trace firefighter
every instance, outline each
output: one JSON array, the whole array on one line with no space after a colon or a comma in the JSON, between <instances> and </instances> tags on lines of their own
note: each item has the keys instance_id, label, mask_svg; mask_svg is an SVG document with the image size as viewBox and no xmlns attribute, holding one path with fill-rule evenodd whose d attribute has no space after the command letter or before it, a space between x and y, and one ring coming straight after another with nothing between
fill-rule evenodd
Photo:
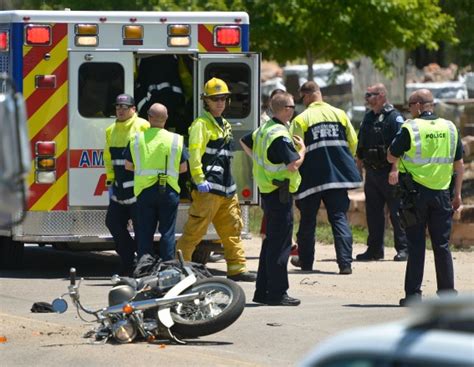
<instances>
[{"instance_id":1,"label":"firefighter","mask_svg":"<svg viewBox=\"0 0 474 367\"><path fill-rule=\"evenodd\" d=\"M271 305L296 306L300 305L300 300L289 296L287 292L289 286L287 266L292 243L293 223L293 200L291 196L297 189L301 181L301 177L298 170L304 159L305 151L305 145L301 138L295 135L295 143L289 133L287 124L293 114L295 106L292 95L283 91L271 99L271 105L273 117L252 133L243 137L240 142L245 152L253 158L253 173L260 191L266 223L265 237L262 244L259 261L254 302Z\"/></svg>"},{"instance_id":2,"label":"firefighter","mask_svg":"<svg viewBox=\"0 0 474 367\"><path fill-rule=\"evenodd\" d=\"M241 237L242 222L240 208L236 192L236 185L231 174L231 163L233 140L230 123L222 117L230 93L227 85L222 79L212 78L205 85L202 97L206 111L200 116L194 120L189 129L189 160L190 172L195 188L191 191L192 201L190 208L188 220L185 225L182 237L177 241L177 249L182 250L185 261L191 260L193 252L206 233L209 225L212 222L222 242L224 249L224 254L227 264L227 277L235 281L255 281L256 275L246 270L246 261Z\"/></svg>"},{"instance_id":3,"label":"firefighter","mask_svg":"<svg viewBox=\"0 0 474 367\"><path fill-rule=\"evenodd\" d=\"M409 109L414 119L406 121L390 146L387 155L388 162L399 164L400 177L391 177L391 184L395 184L398 180L406 186L412 195L408 195L411 202L402 202L401 218L405 228L408 241L408 258L405 276L405 297L400 300L400 306L406 306L408 301L421 299L422 292L421 288L423 279L426 241L426 226L430 235L435 262L438 295L447 292L455 292L453 262L449 244L453 213L459 209L462 203L461 192L464 168L462 156L463 152L461 142L455 125L450 121L437 117L434 113L433 94L427 89L418 89L409 96ZM405 183L410 181L409 189ZM450 193L450 185L453 189Z\"/></svg>"},{"instance_id":4,"label":"firefighter","mask_svg":"<svg viewBox=\"0 0 474 367\"><path fill-rule=\"evenodd\" d=\"M350 204L347 190L361 186L361 179L354 160L357 143L357 136L345 112L324 102L318 84L313 81L308 81L301 86L300 93L303 104L308 108L297 116L291 123L290 132L303 138L306 146L306 157L300 169L302 182L295 196L295 204L301 212L301 218L297 238L300 265L303 270L311 271L313 267L315 248L316 215L323 200L331 225L335 243L336 257L340 274L352 274L352 232L348 222L346 214Z\"/></svg>"},{"instance_id":5,"label":"firefighter","mask_svg":"<svg viewBox=\"0 0 474 367\"><path fill-rule=\"evenodd\" d=\"M153 243L154 235L157 225L160 233L159 257L164 261L175 259L175 227L179 202L180 187L178 183L179 173L186 172L188 153L183 144L183 136L166 131L165 126L168 116L166 106L155 102L148 111L148 116L151 127L143 132L137 132L131 139L125 154L126 161L125 166L127 170L134 171L134 193L137 198L137 215L139 232L138 241L138 260L145 254L154 255Z\"/></svg>"},{"instance_id":6,"label":"firefighter","mask_svg":"<svg viewBox=\"0 0 474 367\"><path fill-rule=\"evenodd\" d=\"M365 115L358 134L357 163L360 171L363 163L366 173L364 187L366 202L366 216L368 227L367 250L363 253L357 255L356 260L363 261L379 260L384 258L385 206L387 204L393 229L396 253L393 261L407 261L407 241L405 233L400 224L398 213L400 201L396 190L397 186L388 183L390 175L398 176L398 169L396 164L390 164L385 157L388 147L399 130L404 120L399 111L395 109L393 105L389 104L387 98L387 90L383 84L379 83L368 87L364 97L370 109Z\"/></svg>"},{"instance_id":7,"label":"firefighter","mask_svg":"<svg viewBox=\"0 0 474 367\"><path fill-rule=\"evenodd\" d=\"M106 216L106 225L114 240L117 252L121 259L121 265L120 274L125 275L131 274L133 270L135 254L137 247L135 240L131 236L128 229L129 220L132 221L136 238L138 227L136 217L136 198L133 191L134 175L125 169L124 150L129 142L131 135L149 128L149 122L137 116L134 98L127 94L121 94L116 97L115 107L116 111L116 121L106 129L105 136L104 162L107 178L106 182L109 190L109 205Z\"/></svg>"}]
</instances>

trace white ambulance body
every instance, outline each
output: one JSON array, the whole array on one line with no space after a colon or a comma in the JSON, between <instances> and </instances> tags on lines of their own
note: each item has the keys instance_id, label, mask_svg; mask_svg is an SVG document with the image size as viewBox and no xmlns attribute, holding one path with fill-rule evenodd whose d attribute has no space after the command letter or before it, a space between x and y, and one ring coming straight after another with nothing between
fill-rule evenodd
<instances>
[{"instance_id":1,"label":"white ambulance body","mask_svg":"<svg viewBox=\"0 0 474 367\"><path fill-rule=\"evenodd\" d=\"M237 140L257 127L260 112L259 55L249 52L249 15L242 12L183 12L59 11L0 11L0 72L6 72L12 77L25 100L33 167L27 181L29 196L24 223L9 230L0 230L0 266L13 266L21 260L24 243L50 244L59 249L97 250L113 248L113 241L105 225L105 214L108 203L103 156L106 128L115 121L113 104L117 95L124 92L134 96L142 116L151 102L161 102L175 113L167 128L187 136L188 125L204 110L200 98L205 81L215 76L226 81L233 95L225 116L232 123L235 145L233 171L241 203L257 203L257 189L251 173L251 162L241 149ZM178 237L186 221L189 204L184 199L179 208L177 224ZM218 240L214 229L210 228L206 240Z\"/></svg>"}]
</instances>

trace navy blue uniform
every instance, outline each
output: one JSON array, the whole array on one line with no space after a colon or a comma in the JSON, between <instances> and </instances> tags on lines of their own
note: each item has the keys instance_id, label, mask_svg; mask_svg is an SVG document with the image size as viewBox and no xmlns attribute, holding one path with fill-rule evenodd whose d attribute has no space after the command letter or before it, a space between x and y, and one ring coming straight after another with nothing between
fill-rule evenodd
<instances>
[{"instance_id":1,"label":"navy blue uniform","mask_svg":"<svg viewBox=\"0 0 474 367\"><path fill-rule=\"evenodd\" d=\"M159 181L153 185L144 189L138 196L136 205L137 209L137 219L139 224L138 247L137 255L139 260L145 254L154 255L153 242L154 235L158 222L158 230L161 235L159 250L159 257L164 261L175 259L175 226L179 201L179 195L168 183L164 192L159 189ZM184 145L179 163L187 161L189 157L189 152ZM126 149L124 155L125 159L134 163L131 153L129 144Z\"/></svg>"},{"instance_id":2,"label":"navy blue uniform","mask_svg":"<svg viewBox=\"0 0 474 367\"><path fill-rule=\"evenodd\" d=\"M407 239L398 217L398 211L400 204L400 199L396 197L396 186L389 185L388 180L391 165L386 158L386 151L403 124L404 120L400 113L391 104L386 104L380 113L376 113L372 110L366 113L360 127L358 136L357 157L364 162L366 173L364 187L366 210L366 216L368 228L367 251L365 255L369 258L379 259L384 257L385 208L385 204L387 204L394 233L394 242L397 253L403 253L407 251Z\"/></svg>"},{"instance_id":3,"label":"navy blue uniform","mask_svg":"<svg viewBox=\"0 0 474 367\"><path fill-rule=\"evenodd\" d=\"M415 182L415 186L419 193L416 199L417 213L420 219L418 224L405 228L408 241L408 250L409 254L405 278L405 289L406 297L420 297L424 270L426 240L426 226L430 234L435 262L437 285L438 291L454 291L454 277L452 256L448 246L452 223L452 207L449 189L443 190L433 190ZM390 146L390 153L397 158L410 149L411 140L407 130L403 127ZM454 161L462 160L462 144L458 137ZM436 116L429 112L424 112L419 118L430 120L436 120Z\"/></svg>"},{"instance_id":4,"label":"navy blue uniform","mask_svg":"<svg viewBox=\"0 0 474 367\"><path fill-rule=\"evenodd\" d=\"M293 200L289 200L288 203L281 203L279 197L279 191L278 189L270 193L261 194L262 202L262 206L266 220L266 236L262 243L262 247L260 253L254 301L266 303L267 302L276 302L280 301L287 291L289 287L287 267L292 242L293 224ZM292 143L282 136L273 141L268 150L268 159L275 164L283 163L286 165L300 158ZM242 142L250 148L253 147L252 133L242 137ZM274 118L274 121L282 123Z\"/></svg>"}]
</instances>

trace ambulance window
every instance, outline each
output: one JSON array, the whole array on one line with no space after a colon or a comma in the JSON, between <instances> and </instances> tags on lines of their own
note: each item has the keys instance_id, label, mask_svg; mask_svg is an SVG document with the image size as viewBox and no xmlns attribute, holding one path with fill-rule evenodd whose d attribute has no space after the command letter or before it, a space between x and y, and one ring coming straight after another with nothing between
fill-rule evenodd
<instances>
[{"instance_id":1,"label":"ambulance window","mask_svg":"<svg viewBox=\"0 0 474 367\"><path fill-rule=\"evenodd\" d=\"M84 117L89 118L100 118L114 116L115 112L114 104L116 96L124 91L124 70L123 66L117 63L97 62L89 62L81 65L79 69L78 98L79 113Z\"/></svg>"},{"instance_id":2,"label":"ambulance window","mask_svg":"<svg viewBox=\"0 0 474 367\"><path fill-rule=\"evenodd\" d=\"M251 74L249 66L247 64L239 63L212 63L207 66L205 70L205 79L206 81L214 77L220 78L226 82L232 94L230 106L228 106L224 112L224 116L227 118L245 118L250 114L251 106Z\"/></svg>"}]
</instances>

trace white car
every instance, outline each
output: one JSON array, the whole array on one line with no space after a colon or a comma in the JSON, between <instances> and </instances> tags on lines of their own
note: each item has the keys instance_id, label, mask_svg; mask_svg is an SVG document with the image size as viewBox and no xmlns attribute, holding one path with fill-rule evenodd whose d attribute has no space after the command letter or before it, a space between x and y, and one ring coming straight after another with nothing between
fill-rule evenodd
<instances>
[{"instance_id":1,"label":"white car","mask_svg":"<svg viewBox=\"0 0 474 367\"><path fill-rule=\"evenodd\" d=\"M325 367L419 367L474 366L474 296L470 295L447 296L413 304L413 315L406 320L369 327L350 330L329 339L321 344L303 360L300 366Z\"/></svg>"}]
</instances>

